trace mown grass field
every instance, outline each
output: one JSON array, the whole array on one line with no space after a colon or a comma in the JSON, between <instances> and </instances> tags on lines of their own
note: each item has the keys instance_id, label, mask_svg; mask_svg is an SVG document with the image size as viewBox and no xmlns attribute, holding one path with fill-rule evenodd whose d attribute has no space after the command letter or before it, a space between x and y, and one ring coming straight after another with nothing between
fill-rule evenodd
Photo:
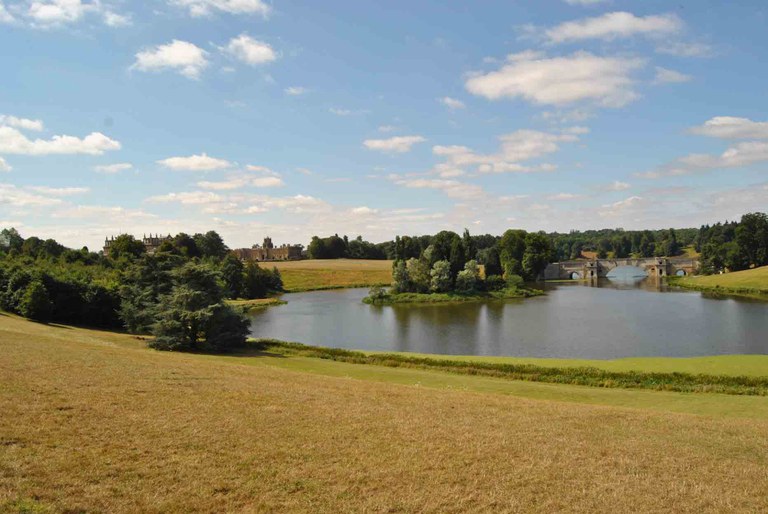
<instances>
[{"instance_id":1,"label":"mown grass field","mask_svg":"<svg viewBox=\"0 0 768 514\"><path fill-rule=\"evenodd\" d=\"M704 276L693 276L682 278L676 282L680 285L709 288L744 289L750 289L761 290L768 294L768 266L764 266L758 268L747 270L716 275Z\"/></svg>"},{"instance_id":2,"label":"mown grass field","mask_svg":"<svg viewBox=\"0 0 768 514\"><path fill-rule=\"evenodd\" d=\"M144 341L126 335L36 324L0 313L0 511L21 512L350 512L581 511L760 512L768 506L768 398L608 389L530 383L419 370L348 364L319 359L273 355L217 356L163 353L147 350Z\"/></svg>"},{"instance_id":3,"label":"mown grass field","mask_svg":"<svg viewBox=\"0 0 768 514\"><path fill-rule=\"evenodd\" d=\"M293 292L350 287L369 287L375 285L387 285L391 283L392 261L382 260L369 260L337 259L319 260L309 260L262 263L264 267L277 267L280 271L286 291Z\"/></svg>"}]
</instances>

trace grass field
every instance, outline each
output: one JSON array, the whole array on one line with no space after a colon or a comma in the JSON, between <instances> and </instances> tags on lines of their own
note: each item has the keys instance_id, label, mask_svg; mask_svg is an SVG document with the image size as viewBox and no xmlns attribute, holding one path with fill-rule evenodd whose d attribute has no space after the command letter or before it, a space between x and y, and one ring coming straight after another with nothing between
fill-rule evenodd
<instances>
[{"instance_id":1,"label":"grass field","mask_svg":"<svg viewBox=\"0 0 768 514\"><path fill-rule=\"evenodd\" d=\"M683 287L705 291L750 295L768 295L768 265L754 269L722 274L706 276L694 276L679 278L674 280L675 285Z\"/></svg>"},{"instance_id":2,"label":"grass field","mask_svg":"<svg viewBox=\"0 0 768 514\"><path fill-rule=\"evenodd\" d=\"M391 281L392 261L382 260L364 260L342 259L321 260L310 260L262 263L262 266L271 268L273 265L280 270L286 291L293 292L350 287L369 287L375 285L389 285Z\"/></svg>"},{"instance_id":3,"label":"grass field","mask_svg":"<svg viewBox=\"0 0 768 514\"><path fill-rule=\"evenodd\" d=\"M688 394L538 384L417 370L348 364L312 358L275 356L227 357L153 352L132 336L72 328L40 325L0 313L0 512L173 512L218 511L333 512L596 511L757 512L768 506L768 398Z\"/></svg>"},{"instance_id":4,"label":"grass field","mask_svg":"<svg viewBox=\"0 0 768 514\"><path fill-rule=\"evenodd\" d=\"M277 298L261 298L257 299L249 299L227 300L227 303L233 306L241 307L249 311L262 309L267 307L286 304L286 302Z\"/></svg>"}]
</instances>

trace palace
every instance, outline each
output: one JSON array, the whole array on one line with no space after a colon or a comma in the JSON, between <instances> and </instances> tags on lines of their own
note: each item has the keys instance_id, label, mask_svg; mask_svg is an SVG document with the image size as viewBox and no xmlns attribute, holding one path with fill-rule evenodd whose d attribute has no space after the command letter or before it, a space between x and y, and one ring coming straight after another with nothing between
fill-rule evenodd
<instances>
[{"instance_id":1,"label":"palace","mask_svg":"<svg viewBox=\"0 0 768 514\"><path fill-rule=\"evenodd\" d=\"M288 245L284 244L278 247L274 246L270 237L265 237L262 247L255 243L251 248L246 248L231 250L235 255L242 260L270 261L289 260L298 260L302 258L303 245Z\"/></svg>"},{"instance_id":2,"label":"palace","mask_svg":"<svg viewBox=\"0 0 768 514\"><path fill-rule=\"evenodd\" d=\"M145 233L141 241L145 248L147 254L154 254L163 242L173 239L171 235L165 236L157 234L153 235L151 233L148 238ZM103 256L109 256L111 246L115 240L114 235L110 238L105 238L105 241L103 249Z\"/></svg>"}]
</instances>

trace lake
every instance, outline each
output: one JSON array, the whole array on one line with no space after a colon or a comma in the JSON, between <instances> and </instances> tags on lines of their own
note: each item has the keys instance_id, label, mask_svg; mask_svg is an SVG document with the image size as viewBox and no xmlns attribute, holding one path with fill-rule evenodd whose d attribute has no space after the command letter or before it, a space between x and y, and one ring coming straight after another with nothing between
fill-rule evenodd
<instances>
[{"instance_id":1,"label":"lake","mask_svg":"<svg viewBox=\"0 0 768 514\"><path fill-rule=\"evenodd\" d=\"M462 355L472 355L608 359L639 356L669 356L678 357L729 354L768 354L768 303L730 298L712 298L701 293L672 289L650 278L642 280L600 280L597 284L567 283L546 286L547 296L520 300L442 305L420 305L370 306L361 302L368 289L352 289L288 294L282 296L289 304L252 313L252 336L278 339L338 348Z\"/></svg>"}]
</instances>

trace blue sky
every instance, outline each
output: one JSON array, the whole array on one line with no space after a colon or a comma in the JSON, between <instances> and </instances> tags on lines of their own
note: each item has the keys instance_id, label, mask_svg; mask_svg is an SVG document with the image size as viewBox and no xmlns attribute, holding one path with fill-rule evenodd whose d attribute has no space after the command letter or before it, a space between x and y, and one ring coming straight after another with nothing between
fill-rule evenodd
<instances>
[{"instance_id":1,"label":"blue sky","mask_svg":"<svg viewBox=\"0 0 768 514\"><path fill-rule=\"evenodd\" d=\"M360 234L373 241L446 229L498 234L508 228L559 230L624 227L628 229L697 226L768 208L768 55L767 6L764 2L573 0L450 2L328 2L273 0L151 0L147 2L62 0L0 0L0 226L16 226L23 234L53 237L71 246L98 248L105 236L120 233L219 231L231 247L248 246L270 234L276 242L307 243L311 234Z\"/></svg>"}]
</instances>

